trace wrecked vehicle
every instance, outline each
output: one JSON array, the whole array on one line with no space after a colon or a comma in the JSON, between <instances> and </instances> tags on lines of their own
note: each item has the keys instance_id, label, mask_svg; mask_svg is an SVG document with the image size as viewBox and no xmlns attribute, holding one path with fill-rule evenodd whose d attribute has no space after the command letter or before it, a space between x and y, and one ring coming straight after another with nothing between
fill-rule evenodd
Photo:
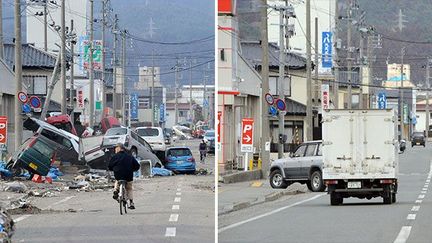
<instances>
[{"instance_id":1,"label":"wrecked vehicle","mask_svg":"<svg viewBox=\"0 0 432 243\"><path fill-rule=\"evenodd\" d=\"M25 141L11 157L7 163L7 167L15 177L23 173L23 169L28 170L30 174L37 174L45 176L49 173L50 168L53 163L55 158L56 144L51 141L43 136L33 136Z\"/></svg>"}]
</instances>

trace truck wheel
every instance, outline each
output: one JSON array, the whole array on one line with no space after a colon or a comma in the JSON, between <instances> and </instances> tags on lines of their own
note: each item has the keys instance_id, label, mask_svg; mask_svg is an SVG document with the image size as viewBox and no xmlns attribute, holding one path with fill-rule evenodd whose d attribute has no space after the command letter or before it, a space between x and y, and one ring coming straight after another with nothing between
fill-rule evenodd
<instances>
[{"instance_id":1,"label":"truck wheel","mask_svg":"<svg viewBox=\"0 0 432 243\"><path fill-rule=\"evenodd\" d=\"M320 192L324 191L325 187L324 182L323 184L322 176L320 171L314 171L311 176L310 179L307 184L309 189L314 192ZM310 188L309 186L310 183Z\"/></svg>"},{"instance_id":2,"label":"truck wheel","mask_svg":"<svg viewBox=\"0 0 432 243\"><path fill-rule=\"evenodd\" d=\"M384 189L383 203L386 204L391 204L393 201L393 194L395 194L391 192L391 190L390 186L386 186Z\"/></svg>"},{"instance_id":3,"label":"truck wheel","mask_svg":"<svg viewBox=\"0 0 432 243\"><path fill-rule=\"evenodd\" d=\"M343 203L343 199L340 194L338 194L334 192L330 194L330 201L331 205L339 205Z\"/></svg>"},{"instance_id":4,"label":"truck wheel","mask_svg":"<svg viewBox=\"0 0 432 243\"><path fill-rule=\"evenodd\" d=\"M275 170L271 172L270 177L270 184L272 188L279 189L284 189L288 187L288 183L284 180L283 176L280 170Z\"/></svg>"},{"instance_id":5,"label":"truck wheel","mask_svg":"<svg viewBox=\"0 0 432 243\"><path fill-rule=\"evenodd\" d=\"M392 203L396 203L396 193L392 193Z\"/></svg>"}]
</instances>

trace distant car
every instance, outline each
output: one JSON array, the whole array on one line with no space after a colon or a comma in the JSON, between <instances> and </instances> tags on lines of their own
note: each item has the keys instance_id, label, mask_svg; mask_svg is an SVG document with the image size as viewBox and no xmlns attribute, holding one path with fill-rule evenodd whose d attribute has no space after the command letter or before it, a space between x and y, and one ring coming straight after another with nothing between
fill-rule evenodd
<instances>
[{"instance_id":1,"label":"distant car","mask_svg":"<svg viewBox=\"0 0 432 243\"><path fill-rule=\"evenodd\" d=\"M46 119L47 123L48 123L54 126L59 129L61 129L77 136L81 135L79 134L78 134L75 128L70 116L66 114L60 114L62 115L57 115L49 117Z\"/></svg>"},{"instance_id":2,"label":"distant car","mask_svg":"<svg viewBox=\"0 0 432 243\"><path fill-rule=\"evenodd\" d=\"M213 130L209 130L204 134L203 139L206 144L207 144L209 154L210 153L214 153L215 151L215 131Z\"/></svg>"},{"instance_id":3,"label":"distant car","mask_svg":"<svg viewBox=\"0 0 432 243\"><path fill-rule=\"evenodd\" d=\"M137 127L135 131L138 135L142 137L146 142L148 142L154 151L161 151L165 152L166 148L165 139L162 128L158 127Z\"/></svg>"},{"instance_id":4,"label":"distant car","mask_svg":"<svg viewBox=\"0 0 432 243\"><path fill-rule=\"evenodd\" d=\"M169 147L171 148L167 148L166 152L165 161L165 168L176 172L195 173L196 169L196 165L195 160L190 149L186 147Z\"/></svg>"},{"instance_id":5,"label":"distant car","mask_svg":"<svg viewBox=\"0 0 432 243\"><path fill-rule=\"evenodd\" d=\"M413 148L415 145L419 145L425 147L426 141L426 140L425 136L423 132L414 132L412 135L411 144Z\"/></svg>"},{"instance_id":6,"label":"distant car","mask_svg":"<svg viewBox=\"0 0 432 243\"><path fill-rule=\"evenodd\" d=\"M282 189L287 188L291 183L298 182L302 184L306 184L309 189L310 190L315 192L324 191L325 187L322 178L322 167L323 163L322 156L322 141L309 141L311 142L306 142L300 145L292 155L288 158L284 158L273 161L270 166L270 184L272 188Z\"/></svg>"},{"instance_id":7,"label":"distant car","mask_svg":"<svg viewBox=\"0 0 432 243\"><path fill-rule=\"evenodd\" d=\"M22 173L22 169L26 169L32 174L36 174L46 176L49 171L51 166L55 159L55 155L57 146L51 141L43 136L33 136L25 141L15 152L8 161L7 166L16 176Z\"/></svg>"},{"instance_id":8,"label":"distant car","mask_svg":"<svg viewBox=\"0 0 432 243\"><path fill-rule=\"evenodd\" d=\"M161 167L162 163L161 162L149 144L141 137L137 133L133 131L129 128L123 127L115 127L107 130L103 138L101 147L104 149L114 148L117 143L122 143L131 154L133 156L137 158L138 157L144 160L150 160L153 167Z\"/></svg>"}]
</instances>

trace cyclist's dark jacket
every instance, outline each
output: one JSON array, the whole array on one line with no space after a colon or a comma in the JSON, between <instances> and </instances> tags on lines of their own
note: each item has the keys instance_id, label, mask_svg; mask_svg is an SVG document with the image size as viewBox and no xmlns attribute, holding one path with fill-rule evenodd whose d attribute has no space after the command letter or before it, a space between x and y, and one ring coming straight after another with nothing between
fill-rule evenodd
<instances>
[{"instance_id":1,"label":"cyclist's dark jacket","mask_svg":"<svg viewBox=\"0 0 432 243\"><path fill-rule=\"evenodd\" d=\"M199 149L201 151L205 151L207 147L206 144L207 143L202 142L201 144L200 142Z\"/></svg>"},{"instance_id":2,"label":"cyclist's dark jacket","mask_svg":"<svg viewBox=\"0 0 432 243\"><path fill-rule=\"evenodd\" d=\"M120 180L133 181L133 172L139 170L140 166L136 159L128 154L124 151L120 151L120 152L114 155L111 159L108 166L109 170L114 171L114 176L116 180Z\"/></svg>"}]
</instances>

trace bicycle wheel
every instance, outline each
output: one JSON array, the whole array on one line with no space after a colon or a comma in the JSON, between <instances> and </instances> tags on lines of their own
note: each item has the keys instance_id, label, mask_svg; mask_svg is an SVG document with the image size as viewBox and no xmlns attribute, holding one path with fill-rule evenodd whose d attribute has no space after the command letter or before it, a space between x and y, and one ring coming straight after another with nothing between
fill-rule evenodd
<instances>
[{"instance_id":1,"label":"bicycle wheel","mask_svg":"<svg viewBox=\"0 0 432 243\"><path fill-rule=\"evenodd\" d=\"M127 214L127 200L125 197L123 202L124 210L125 214Z\"/></svg>"},{"instance_id":2,"label":"bicycle wheel","mask_svg":"<svg viewBox=\"0 0 432 243\"><path fill-rule=\"evenodd\" d=\"M119 200L120 212L121 216L123 214L122 209L123 205L121 204L123 204L124 192L123 186L121 183L119 190Z\"/></svg>"}]
</instances>

